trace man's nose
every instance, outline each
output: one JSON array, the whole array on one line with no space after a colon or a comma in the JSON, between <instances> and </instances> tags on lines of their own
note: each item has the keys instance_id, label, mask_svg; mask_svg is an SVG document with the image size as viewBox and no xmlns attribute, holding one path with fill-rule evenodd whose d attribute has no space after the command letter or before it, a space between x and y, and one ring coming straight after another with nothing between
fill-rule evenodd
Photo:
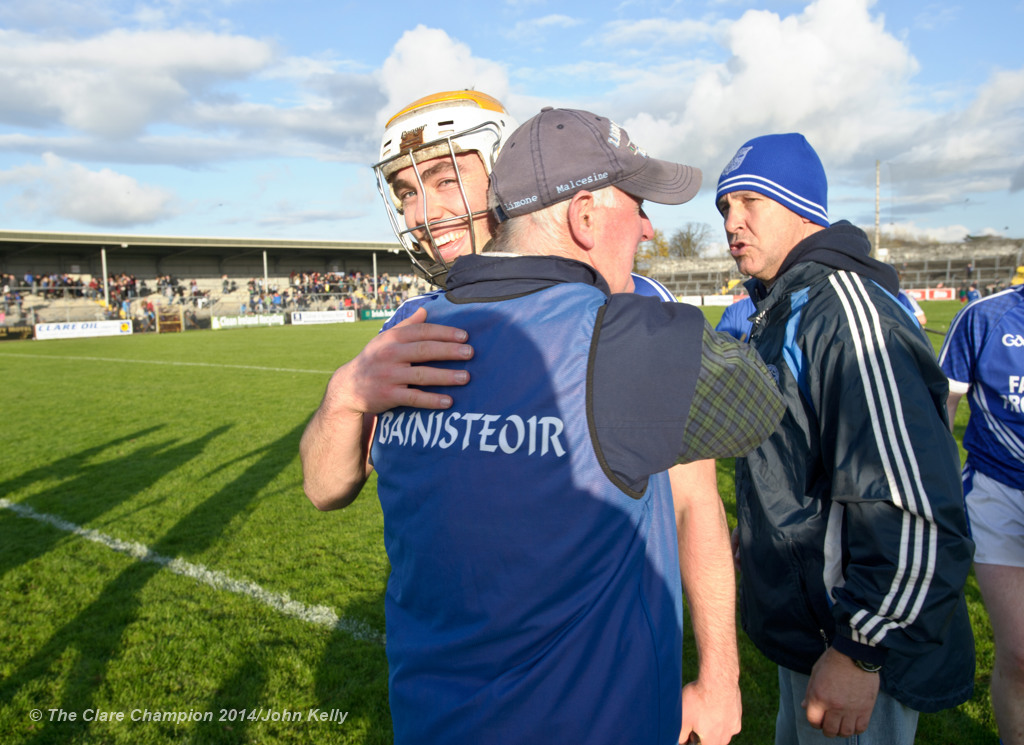
<instances>
[{"instance_id":1,"label":"man's nose","mask_svg":"<svg viewBox=\"0 0 1024 745\"><path fill-rule=\"evenodd\" d=\"M642 233L641 242L652 240L654 236L654 230L653 225L649 218L645 215L643 215L642 228Z\"/></svg>"},{"instance_id":2,"label":"man's nose","mask_svg":"<svg viewBox=\"0 0 1024 745\"><path fill-rule=\"evenodd\" d=\"M730 208L727 212L724 218L724 229L727 234L732 234L744 223L744 217L740 208Z\"/></svg>"}]
</instances>

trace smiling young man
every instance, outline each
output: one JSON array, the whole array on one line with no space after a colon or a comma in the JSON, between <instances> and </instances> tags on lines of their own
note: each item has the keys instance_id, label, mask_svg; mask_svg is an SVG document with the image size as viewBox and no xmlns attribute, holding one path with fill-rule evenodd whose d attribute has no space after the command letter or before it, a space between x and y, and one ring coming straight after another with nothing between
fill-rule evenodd
<instances>
[{"instance_id":1,"label":"smiling young man","mask_svg":"<svg viewBox=\"0 0 1024 745\"><path fill-rule=\"evenodd\" d=\"M379 190L384 200L393 229L419 272L432 283L443 288L447 270L457 257L480 252L493 234L495 219L488 209L487 194L489 175L502 145L517 123L497 99L478 91L464 90L439 92L419 99L405 107L389 119L382 139L379 162L374 166Z\"/></svg>"},{"instance_id":2,"label":"smiling young man","mask_svg":"<svg viewBox=\"0 0 1024 745\"><path fill-rule=\"evenodd\" d=\"M517 124L498 100L477 91L446 91L424 97L403 108L388 121L381 143L380 161L373 167L392 227L419 274L442 289L450 264L459 256L479 252L492 235L496 219L486 206L489 174L502 144ZM356 357L333 373L321 404L307 426L300 444L305 492L320 509L340 509L356 498L373 469L369 461L369 444L377 414L400 404L442 410L453 405L451 396L421 389L431 385L458 386L469 380L465 371L432 366L423 363L469 359L474 353L463 330L424 322L426 306L443 294L441 289L408 300L384 325L383 330Z\"/></svg>"},{"instance_id":3,"label":"smiling young man","mask_svg":"<svg viewBox=\"0 0 1024 745\"><path fill-rule=\"evenodd\" d=\"M475 252L476 246L483 246L490 238L491 229L487 217L486 193L488 182L488 174L479 155L475 151L431 160L427 167L418 169L411 165L395 173L390 182L392 191L398 199L408 224L419 227L413 233L420 244L429 241L434 247L436 259L449 266L459 256ZM468 215L477 215L470 221Z\"/></svg>"},{"instance_id":4,"label":"smiling young man","mask_svg":"<svg viewBox=\"0 0 1024 745\"><path fill-rule=\"evenodd\" d=\"M894 297L899 289L895 269L871 258L866 234L848 222L828 223L826 176L819 157L801 134L759 136L743 145L718 179L717 199L731 253L741 271L753 277L746 286L757 307L749 340L771 369L788 408L778 429L757 449L736 461L738 528L735 537L741 573L741 607L744 628L758 649L779 666L780 699L776 733L777 745L824 743L839 735L861 745L906 745L913 742L919 713L955 706L971 696L975 649L963 591L973 551L964 517L956 444L946 426L946 382L923 331Z\"/></svg>"}]
</instances>

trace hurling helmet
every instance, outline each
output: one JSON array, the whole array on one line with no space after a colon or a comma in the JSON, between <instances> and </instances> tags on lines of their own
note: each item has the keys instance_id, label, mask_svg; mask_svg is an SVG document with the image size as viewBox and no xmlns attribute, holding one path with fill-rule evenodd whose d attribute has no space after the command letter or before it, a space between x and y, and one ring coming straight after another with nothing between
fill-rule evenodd
<instances>
[{"instance_id":1,"label":"hurling helmet","mask_svg":"<svg viewBox=\"0 0 1024 745\"><path fill-rule=\"evenodd\" d=\"M382 140L379 162L374 165L378 188L384 200L393 229L419 273L438 286L443 286L449 266L442 258L430 228L437 228L441 222L464 221L471 227L473 220L487 215L487 210L471 212L455 154L477 151L488 176L502 144L518 125L499 101L489 95L471 90L438 92L413 102L394 115L388 122ZM391 182L397 171L413 166L416 180L423 186L418 164L445 155L452 158L466 212L426 225L406 226L401 200L394 192ZM474 231L470 229L472 252L476 252L483 247L478 245ZM415 232L425 233L425 240L417 239Z\"/></svg>"}]
</instances>

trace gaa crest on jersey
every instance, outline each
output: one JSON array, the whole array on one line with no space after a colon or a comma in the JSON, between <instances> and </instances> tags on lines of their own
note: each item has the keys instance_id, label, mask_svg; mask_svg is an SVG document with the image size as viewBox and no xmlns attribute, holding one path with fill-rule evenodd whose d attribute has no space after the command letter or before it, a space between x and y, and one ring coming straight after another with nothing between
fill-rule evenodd
<instances>
[{"instance_id":1,"label":"gaa crest on jersey","mask_svg":"<svg viewBox=\"0 0 1024 745\"><path fill-rule=\"evenodd\" d=\"M753 146L746 146L740 148L724 169L721 175L724 177L736 170L741 166L746 156L753 148Z\"/></svg>"}]
</instances>

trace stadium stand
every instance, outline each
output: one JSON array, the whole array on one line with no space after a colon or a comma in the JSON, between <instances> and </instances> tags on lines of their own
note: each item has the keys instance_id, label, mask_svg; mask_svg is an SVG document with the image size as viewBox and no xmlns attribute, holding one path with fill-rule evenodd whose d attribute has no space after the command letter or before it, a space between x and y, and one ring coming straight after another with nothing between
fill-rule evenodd
<instances>
[{"instance_id":1,"label":"stadium stand","mask_svg":"<svg viewBox=\"0 0 1024 745\"><path fill-rule=\"evenodd\" d=\"M296 291L289 282L297 274L377 276L384 297L371 286L352 289L349 304L366 308L399 301L401 291L392 278L405 276L409 270L409 261L399 244L347 241L150 236L102 234L79 234L0 230L0 272L9 284L1 325L56 321L96 320L126 315L144 320L147 304L191 302L194 315L201 319L212 314L238 315L246 304L251 312L293 311L299 302L309 310L335 308L346 300L335 286L323 292ZM132 291L109 292L110 308L103 306L103 275L113 275L119 284L122 277L138 278ZM252 296L247 283L260 280L264 286L263 298ZM178 279L169 294L161 278ZM271 288L276 285L280 292L276 302ZM52 277L61 278L55 286Z\"/></svg>"},{"instance_id":2,"label":"stadium stand","mask_svg":"<svg viewBox=\"0 0 1024 745\"><path fill-rule=\"evenodd\" d=\"M895 266L902 274L904 287L918 289L945 287L955 288L967 282L975 282L982 292L993 290L1002 284L1009 284L1024 261L1024 239L982 239L964 243L892 248L882 248L879 258ZM717 294L732 285L740 293L743 288L735 282L745 278L736 271L734 260L728 257L668 261L664 260L652 265L637 267L640 272L655 277L678 296ZM972 268L969 276L966 269L969 264Z\"/></svg>"},{"instance_id":3,"label":"stadium stand","mask_svg":"<svg viewBox=\"0 0 1024 745\"><path fill-rule=\"evenodd\" d=\"M371 309L393 309L408 297L426 291L428 287L425 281L409 273L378 275L376 293L372 276L357 273L350 275L326 273L316 283L296 281L296 276L246 279L204 278L178 279L170 275L138 281L129 292L112 277L106 308L103 292L83 283L56 285L38 282L30 283L8 276L4 284L12 290L5 292L4 324L129 319L136 321L136 331L153 330L154 320L164 310L184 309L187 327L207 327L212 316L231 316L264 313L283 313L300 310Z\"/></svg>"},{"instance_id":4,"label":"stadium stand","mask_svg":"<svg viewBox=\"0 0 1024 745\"><path fill-rule=\"evenodd\" d=\"M139 330L152 327L158 305L169 304L189 307L191 326L209 324L210 316L351 308L394 308L406 297L427 290L427 284L410 274L408 260L397 244L330 241L303 241L43 233L0 231L0 277L4 286L0 325L9 326L48 322L133 318ZM882 248L878 256L900 270L905 289L960 288L974 282L983 295L1012 283L1024 261L1024 239L975 239L958 244ZM725 257L664 261L637 269L659 280L679 297L743 292L733 259ZM104 307L103 265L113 280L109 288L110 308ZM375 266L378 280L376 293L372 281Z\"/></svg>"}]
</instances>

